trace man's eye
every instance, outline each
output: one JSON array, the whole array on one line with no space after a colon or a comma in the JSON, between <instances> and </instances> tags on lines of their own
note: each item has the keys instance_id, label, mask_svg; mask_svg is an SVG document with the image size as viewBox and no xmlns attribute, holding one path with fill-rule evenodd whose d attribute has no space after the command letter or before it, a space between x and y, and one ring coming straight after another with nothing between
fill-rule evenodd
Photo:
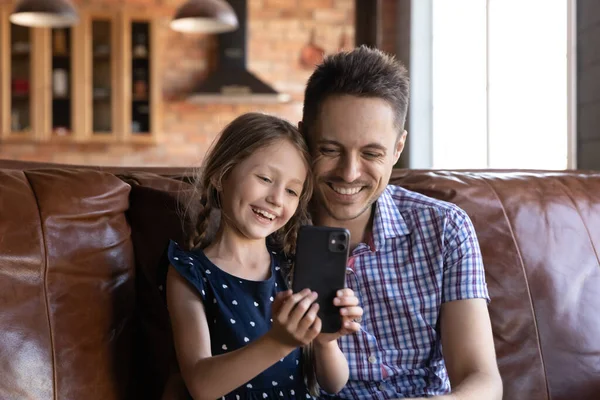
<instances>
[{"instance_id":1,"label":"man's eye","mask_svg":"<svg viewBox=\"0 0 600 400\"><path fill-rule=\"evenodd\" d=\"M368 152L363 154L365 155L365 157L373 159L371 158L377 158L381 157L381 154Z\"/></svg>"},{"instance_id":2,"label":"man's eye","mask_svg":"<svg viewBox=\"0 0 600 400\"><path fill-rule=\"evenodd\" d=\"M329 148L321 148L320 151L323 154L333 154L337 152L335 149Z\"/></svg>"}]
</instances>

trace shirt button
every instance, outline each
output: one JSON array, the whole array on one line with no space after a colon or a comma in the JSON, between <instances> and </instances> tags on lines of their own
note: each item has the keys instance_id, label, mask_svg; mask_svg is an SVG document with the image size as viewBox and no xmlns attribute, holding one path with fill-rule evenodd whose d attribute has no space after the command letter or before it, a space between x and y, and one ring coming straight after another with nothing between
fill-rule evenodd
<instances>
[{"instance_id":1,"label":"shirt button","mask_svg":"<svg viewBox=\"0 0 600 400\"><path fill-rule=\"evenodd\" d=\"M373 355L372 355L368 357L368 361L373 364L375 364L377 362L377 358Z\"/></svg>"},{"instance_id":2,"label":"shirt button","mask_svg":"<svg viewBox=\"0 0 600 400\"><path fill-rule=\"evenodd\" d=\"M383 384L379 384L378 387L379 390L381 391L385 391L385 388Z\"/></svg>"},{"instance_id":3,"label":"shirt button","mask_svg":"<svg viewBox=\"0 0 600 400\"><path fill-rule=\"evenodd\" d=\"M346 274L349 275L353 273L352 269L348 268L346 270Z\"/></svg>"}]
</instances>

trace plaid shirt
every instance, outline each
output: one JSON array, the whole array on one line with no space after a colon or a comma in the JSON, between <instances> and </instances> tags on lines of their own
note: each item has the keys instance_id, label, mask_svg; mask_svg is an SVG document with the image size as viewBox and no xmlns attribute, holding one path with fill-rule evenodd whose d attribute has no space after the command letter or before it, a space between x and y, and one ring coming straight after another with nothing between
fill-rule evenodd
<instances>
[{"instance_id":1,"label":"plaid shirt","mask_svg":"<svg viewBox=\"0 0 600 400\"><path fill-rule=\"evenodd\" d=\"M364 310L361 332L339 339L340 348L348 359L350 374L348 384L335 398L380 399L407 398L445 394L450 392L450 385L442 354L438 321L442 303L461 299L482 298L489 300L480 250L474 229L466 213L455 205L389 185L377 201L370 244L361 243L354 250L349 259L346 282L348 287L354 290Z\"/></svg>"}]
</instances>

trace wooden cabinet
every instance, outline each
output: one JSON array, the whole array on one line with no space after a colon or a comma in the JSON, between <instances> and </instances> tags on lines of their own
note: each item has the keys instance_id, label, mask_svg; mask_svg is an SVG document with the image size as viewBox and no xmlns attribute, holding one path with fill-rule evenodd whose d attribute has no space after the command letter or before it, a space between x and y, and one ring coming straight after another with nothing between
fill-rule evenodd
<instances>
[{"instance_id":1,"label":"wooden cabinet","mask_svg":"<svg viewBox=\"0 0 600 400\"><path fill-rule=\"evenodd\" d=\"M0 121L0 136L1 140L97 142L155 142L160 128L161 100L162 91L158 68L157 18L122 9L117 12L80 8L80 22L73 27L57 29L20 27L9 22L10 9L5 7L0 10L0 88L1 94Z\"/></svg>"}]
</instances>

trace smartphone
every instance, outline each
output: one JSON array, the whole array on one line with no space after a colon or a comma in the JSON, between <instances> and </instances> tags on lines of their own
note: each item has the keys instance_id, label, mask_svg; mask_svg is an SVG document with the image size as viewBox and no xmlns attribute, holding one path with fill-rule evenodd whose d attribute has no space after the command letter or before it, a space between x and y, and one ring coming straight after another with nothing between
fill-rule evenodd
<instances>
[{"instance_id":1,"label":"smartphone","mask_svg":"<svg viewBox=\"0 0 600 400\"><path fill-rule=\"evenodd\" d=\"M318 315L322 321L322 327L321 332L332 333L339 331L342 326L342 322L338 307L333 304L337 291L345 287L345 280L350 240L350 233L347 229L317 226L304 226L299 229L296 247L296 252L292 280L292 289L295 293L307 288L318 293L317 303L320 305Z\"/></svg>"}]
</instances>

